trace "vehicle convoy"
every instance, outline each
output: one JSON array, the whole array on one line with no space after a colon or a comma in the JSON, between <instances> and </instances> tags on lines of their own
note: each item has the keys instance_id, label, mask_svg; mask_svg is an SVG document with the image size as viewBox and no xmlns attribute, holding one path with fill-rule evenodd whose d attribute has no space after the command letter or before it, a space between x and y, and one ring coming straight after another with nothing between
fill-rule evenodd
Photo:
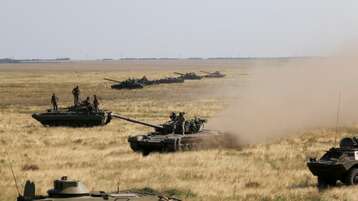
<instances>
[{"instance_id":1,"label":"vehicle convoy","mask_svg":"<svg viewBox=\"0 0 358 201\"><path fill-rule=\"evenodd\" d=\"M99 191L90 192L82 182L74 180L70 180L65 176L60 179L54 181L54 185L53 188L47 191L47 195L36 195L36 191L35 184L28 180L25 185L23 195L19 194L17 198L17 201L76 201L102 201L106 200L113 201L180 201L179 199L173 198L168 197L159 193L148 192L135 190L121 191L110 193Z\"/></svg>"},{"instance_id":2,"label":"vehicle convoy","mask_svg":"<svg viewBox=\"0 0 358 201\"><path fill-rule=\"evenodd\" d=\"M226 76L226 75L218 71L212 72L202 71L200 72L207 74L202 77L206 78L222 78Z\"/></svg>"},{"instance_id":3,"label":"vehicle convoy","mask_svg":"<svg viewBox=\"0 0 358 201\"><path fill-rule=\"evenodd\" d=\"M200 80L204 77L196 74L197 73L191 72L185 73L185 74L177 72L173 72L176 74L181 76L179 77L185 80Z\"/></svg>"},{"instance_id":4,"label":"vehicle convoy","mask_svg":"<svg viewBox=\"0 0 358 201\"><path fill-rule=\"evenodd\" d=\"M111 112L102 110L96 110L90 109L86 106L77 105L79 106L74 105L69 107L64 108L60 108L57 110L48 109L46 112L34 113L31 116L45 126L59 126L80 127L85 127L102 126L108 124L111 120Z\"/></svg>"},{"instance_id":5,"label":"vehicle convoy","mask_svg":"<svg viewBox=\"0 0 358 201\"><path fill-rule=\"evenodd\" d=\"M232 140L230 140L229 136L221 132L217 131L204 129L205 119L197 118L185 120L181 126L176 119L173 118L164 124L158 125L151 124L136 120L116 114L112 114L112 118L117 118L145 126L154 128L154 131L147 134L142 135L130 136L128 139L131 149L136 152L141 152L145 156L152 152L170 152L183 151L203 148L216 147L224 145L232 144Z\"/></svg>"},{"instance_id":6,"label":"vehicle convoy","mask_svg":"<svg viewBox=\"0 0 358 201\"><path fill-rule=\"evenodd\" d=\"M319 187L335 186L338 180L347 185L358 185L358 139L355 137L346 137L341 140L338 148L334 147L330 148L318 161L316 158L311 158L307 163L308 168L309 168L313 175L317 176L318 184Z\"/></svg>"},{"instance_id":7,"label":"vehicle convoy","mask_svg":"<svg viewBox=\"0 0 358 201\"><path fill-rule=\"evenodd\" d=\"M180 77L173 77L165 78L154 80L150 80L145 76L141 77L143 78L138 79L134 79L130 78L124 81L120 81L112 79L106 78L103 79L113 82L117 82L116 83L111 85L111 88L114 89L140 89L145 87L146 86L160 84L180 83L184 83L184 79Z\"/></svg>"}]
</instances>

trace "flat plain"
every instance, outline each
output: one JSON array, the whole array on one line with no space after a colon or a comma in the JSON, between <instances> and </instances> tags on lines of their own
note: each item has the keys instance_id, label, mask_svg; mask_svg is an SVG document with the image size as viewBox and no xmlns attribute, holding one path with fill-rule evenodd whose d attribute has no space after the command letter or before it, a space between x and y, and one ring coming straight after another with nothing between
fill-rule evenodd
<instances>
[{"instance_id":1,"label":"flat plain","mask_svg":"<svg viewBox=\"0 0 358 201\"><path fill-rule=\"evenodd\" d=\"M152 129L115 119L107 126L90 128L54 128L44 127L30 117L32 112L44 111L50 107L50 97L53 92L59 97L59 105L63 107L72 104L71 89L78 84L83 98L95 94L99 97L102 108L144 121L158 124L167 120L170 111L185 111L189 117L198 116L210 119L228 107L233 99L237 98L250 76L250 68L263 68L268 65L276 65L286 61L264 60L251 60L159 60L111 61L29 64L0 64L0 201L15 200L17 194L8 164L10 160L19 183L23 185L28 178L37 184L37 192L43 194L52 186L52 180L65 175L71 178L81 180L92 190L114 191L118 188L126 189L150 187L164 193L174 195L184 200L200 201L245 200L283 201L314 200L354 200L354 187L339 186L320 193L316 187L316 180L307 169L305 163L309 156L318 156L334 144L335 130L322 128L264 143L248 145L235 148L224 148L167 154L152 154L146 157L131 151L127 142L127 136L148 132ZM173 76L173 72L201 71L212 71L219 70L228 75L224 79L206 79L199 81L188 81L182 84L176 84L151 86L141 90L112 90L109 82L102 79L107 78L122 80L132 77L140 77L144 75L151 79L169 76ZM353 126L339 130L338 138L356 132L357 128Z\"/></svg>"}]
</instances>

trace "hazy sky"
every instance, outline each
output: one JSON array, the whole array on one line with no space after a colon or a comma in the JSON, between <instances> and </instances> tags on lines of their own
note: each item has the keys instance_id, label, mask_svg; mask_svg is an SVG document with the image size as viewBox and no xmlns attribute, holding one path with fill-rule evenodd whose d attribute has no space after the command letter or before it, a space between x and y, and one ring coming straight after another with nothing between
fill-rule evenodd
<instances>
[{"instance_id":1,"label":"hazy sky","mask_svg":"<svg viewBox=\"0 0 358 201\"><path fill-rule=\"evenodd\" d=\"M57 57L86 58L152 57L179 57L252 56L293 56L326 54L339 44L349 41L358 34L358 0L214 0L38 0L0 0L0 57L23 58L49 58Z\"/></svg>"}]
</instances>

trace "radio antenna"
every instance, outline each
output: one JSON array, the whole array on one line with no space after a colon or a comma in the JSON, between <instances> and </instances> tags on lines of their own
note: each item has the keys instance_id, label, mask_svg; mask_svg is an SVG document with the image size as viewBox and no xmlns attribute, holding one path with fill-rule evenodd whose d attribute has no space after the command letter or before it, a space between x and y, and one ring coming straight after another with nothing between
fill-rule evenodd
<instances>
[{"instance_id":1,"label":"radio antenna","mask_svg":"<svg viewBox=\"0 0 358 201\"><path fill-rule=\"evenodd\" d=\"M335 143L334 141L335 145L337 141L338 130L340 118L341 102L341 91L339 91L339 94L337 106L336 120L336 124L335 137Z\"/></svg>"},{"instance_id":2,"label":"radio antenna","mask_svg":"<svg viewBox=\"0 0 358 201\"><path fill-rule=\"evenodd\" d=\"M6 155L7 155L9 167L11 171L14 181L16 190L17 190L18 196L21 196L21 194L19 190L17 180L15 174L13 170L11 161L9 155L7 151L5 151Z\"/></svg>"}]
</instances>

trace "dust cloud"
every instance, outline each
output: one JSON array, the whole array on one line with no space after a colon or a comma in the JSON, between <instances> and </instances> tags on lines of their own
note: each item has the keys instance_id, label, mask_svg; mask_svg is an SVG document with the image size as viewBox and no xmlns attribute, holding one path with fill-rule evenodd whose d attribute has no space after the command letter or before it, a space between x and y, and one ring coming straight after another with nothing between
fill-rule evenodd
<instances>
[{"instance_id":1,"label":"dust cloud","mask_svg":"<svg viewBox=\"0 0 358 201\"><path fill-rule=\"evenodd\" d=\"M220 130L234 134L237 138L240 144L246 144L259 143L292 134L297 134L307 129L320 128L336 128L337 111L339 107L339 126L348 125L358 121L358 59L357 55L345 53L330 57L300 60L295 60L287 62L277 62L277 64L261 65L252 68L245 88L237 89L238 97L228 109L210 120L209 128Z\"/></svg>"}]
</instances>

